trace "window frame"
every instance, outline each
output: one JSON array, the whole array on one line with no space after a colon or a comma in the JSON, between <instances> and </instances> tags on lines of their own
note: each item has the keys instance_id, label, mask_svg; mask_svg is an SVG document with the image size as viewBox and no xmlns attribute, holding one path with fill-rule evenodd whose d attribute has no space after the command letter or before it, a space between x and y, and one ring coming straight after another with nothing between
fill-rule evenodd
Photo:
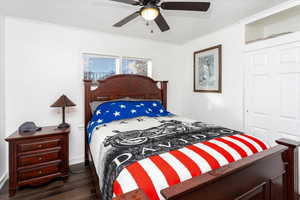
<instances>
[{"instance_id":1,"label":"window frame","mask_svg":"<svg viewBox=\"0 0 300 200\"><path fill-rule=\"evenodd\" d=\"M119 74L123 74L122 71L122 66L123 60L127 59L130 60L137 60L146 61L147 63L147 77L153 78L152 77L152 72L153 62L151 58L142 58L127 56L119 56L103 54L90 52L84 52L82 53L81 54L82 58L83 74L83 78L85 78L84 73L87 72L86 69L85 56L90 57L88 56L93 57L106 58L115 59L116 63L115 70L115 75Z\"/></svg>"}]
</instances>

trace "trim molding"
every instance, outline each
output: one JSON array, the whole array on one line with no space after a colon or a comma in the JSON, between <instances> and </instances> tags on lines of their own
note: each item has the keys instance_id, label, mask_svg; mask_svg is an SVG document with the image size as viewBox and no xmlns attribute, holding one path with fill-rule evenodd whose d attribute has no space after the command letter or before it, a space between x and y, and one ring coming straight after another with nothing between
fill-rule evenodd
<instances>
[{"instance_id":1,"label":"trim molding","mask_svg":"<svg viewBox=\"0 0 300 200\"><path fill-rule=\"evenodd\" d=\"M244 52L246 53L256 51L279 46L286 44L292 44L300 41L300 31L296 32L273 38L265 40L255 42L248 44L247 43L244 47Z\"/></svg>"},{"instance_id":2,"label":"trim molding","mask_svg":"<svg viewBox=\"0 0 300 200\"><path fill-rule=\"evenodd\" d=\"M0 189L2 189L2 188L8 179L8 172L6 172L1 176L0 181Z\"/></svg>"},{"instance_id":3,"label":"trim molding","mask_svg":"<svg viewBox=\"0 0 300 200\"><path fill-rule=\"evenodd\" d=\"M75 157L70 158L69 163L69 165L72 165L84 162L84 155L80 155Z\"/></svg>"}]
</instances>

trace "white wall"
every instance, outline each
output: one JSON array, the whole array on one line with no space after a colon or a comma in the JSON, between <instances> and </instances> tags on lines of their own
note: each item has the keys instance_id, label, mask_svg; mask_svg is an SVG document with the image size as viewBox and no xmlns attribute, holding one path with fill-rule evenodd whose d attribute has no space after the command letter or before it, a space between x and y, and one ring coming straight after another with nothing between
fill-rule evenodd
<instances>
[{"instance_id":1,"label":"white wall","mask_svg":"<svg viewBox=\"0 0 300 200\"><path fill-rule=\"evenodd\" d=\"M4 88L4 50L4 44L3 46L4 38L4 17L0 15L0 188L1 188L5 181L7 176L7 150L6 145L4 140L5 136L5 120L4 122L5 115Z\"/></svg>"},{"instance_id":2,"label":"white wall","mask_svg":"<svg viewBox=\"0 0 300 200\"><path fill-rule=\"evenodd\" d=\"M154 79L167 79L168 75L167 66L172 59L177 47L173 45L138 39L131 38L68 27L16 18L7 17L5 20L5 66L6 74L5 78L6 119L6 135L11 134L23 122L31 120L35 122L40 126L49 125L58 125L61 121L61 115L58 110L49 107L60 95L65 94L78 105L70 110L66 113L67 120L72 126L72 131L70 137L70 157L71 163L83 161L84 144L83 139L83 97L82 66L81 53L86 52L91 52L109 55L119 55L132 57L151 58L153 61L153 75Z\"/></svg>"},{"instance_id":3,"label":"white wall","mask_svg":"<svg viewBox=\"0 0 300 200\"><path fill-rule=\"evenodd\" d=\"M299 2L289 1L249 17L235 24L187 43L181 46L176 57L178 59L170 69L173 73L169 78L176 81L171 82L170 87L179 91L178 93L178 97L171 100L173 105L182 105L179 108L179 113L198 120L215 123L223 126L244 131L244 72L245 66L244 61L245 39L245 25L259 19L270 15L285 9L295 6L299 6ZM210 93L193 93L193 52L220 44L222 44L222 54L223 58L222 75L222 90L222 94ZM300 12L291 13L298 18ZM267 28L270 30L275 28L271 26ZM292 11L298 11L299 8L296 8ZM287 35L286 37L291 37L291 35ZM299 22L295 24L299 25ZM276 24L277 26L281 24Z\"/></svg>"},{"instance_id":4,"label":"white wall","mask_svg":"<svg viewBox=\"0 0 300 200\"><path fill-rule=\"evenodd\" d=\"M181 47L180 54L181 61L174 66L174 79L180 80L170 85L169 87L180 88L181 92L178 96L182 99L177 99L178 103L182 105L180 112L184 115L198 120L216 123L231 128L242 130L243 128L243 57L243 51L244 37L243 26L240 24L236 24L219 31L197 39L186 44ZM210 93L193 93L193 52L213 46L222 44L223 55L222 78L223 89L222 94Z\"/></svg>"}]
</instances>

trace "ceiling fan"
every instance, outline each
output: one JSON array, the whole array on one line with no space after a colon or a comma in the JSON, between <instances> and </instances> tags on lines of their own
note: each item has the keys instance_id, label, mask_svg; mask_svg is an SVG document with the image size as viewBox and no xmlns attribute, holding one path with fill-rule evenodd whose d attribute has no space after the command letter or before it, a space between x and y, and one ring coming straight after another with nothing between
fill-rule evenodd
<instances>
[{"instance_id":1,"label":"ceiling fan","mask_svg":"<svg viewBox=\"0 0 300 200\"><path fill-rule=\"evenodd\" d=\"M124 25L133 20L139 16L141 16L147 21L153 21L153 19L162 32L168 31L170 28L164 17L162 15L160 11L160 9L167 10L174 10L197 11L202 11L204 12L208 10L210 6L210 2L165 2L159 3L162 1L160 0L110 0L113 1L128 4L135 6L139 6L141 7L139 11L137 11L113 25L115 27L120 27Z\"/></svg>"}]
</instances>

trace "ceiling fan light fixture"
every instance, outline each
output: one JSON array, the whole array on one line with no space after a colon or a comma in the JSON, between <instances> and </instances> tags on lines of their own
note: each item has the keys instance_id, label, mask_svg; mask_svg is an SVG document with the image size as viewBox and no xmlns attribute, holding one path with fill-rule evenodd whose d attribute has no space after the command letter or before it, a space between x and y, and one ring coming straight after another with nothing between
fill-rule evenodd
<instances>
[{"instance_id":1,"label":"ceiling fan light fixture","mask_svg":"<svg viewBox=\"0 0 300 200\"><path fill-rule=\"evenodd\" d=\"M141 6L142 8L135 12L113 25L115 27L121 27L124 25L140 16L141 16L146 20L146 24L149 24L149 22L155 21L155 22L161 31L164 32L170 30L170 28L167 22L163 16L160 12L162 10L176 10L193 11L206 12L210 7L211 3L209 2L187 2L182 0L182 2L176 1L167 2L163 2L161 3L162 0L110 0L113 1L123 3L136 6Z\"/></svg>"},{"instance_id":2,"label":"ceiling fan light fixture","mask_svg":"<svg viewBox=\"0 0 300 200\"><path fill-rule=\"evenodd\" d=\"M140 13L143 18L148 21L152 21L156 19L156 18L159 14L159 10L156 6L148 5L150 6L146 6L142 8Z\"/></svg>"}]
</instances>

